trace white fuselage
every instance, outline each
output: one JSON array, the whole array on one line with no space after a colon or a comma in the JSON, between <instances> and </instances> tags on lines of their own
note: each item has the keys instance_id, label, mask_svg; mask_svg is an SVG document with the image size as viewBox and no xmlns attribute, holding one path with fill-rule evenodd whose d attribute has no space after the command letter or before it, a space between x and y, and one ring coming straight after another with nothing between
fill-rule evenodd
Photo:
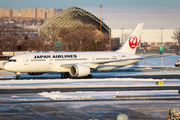
<instances>
[{"instance_id":1,"label":"white fuselage","mask_svg":"<svg viewBox=\"0 0 180 120\"><path fill-rule=\"evenodd\" d=\"M9 62L5 65L5 69L14 72L69 72L69 67L65 67L61 65L65 65L80 64L89 66L91 69L99 71L105 71L114 69L125 66L134 63L140 60L130 60L118 62L116 61L118 60L134 58L138 58L140 56L128 54L116 52L53 52L51 53L30 53L22 54L15 56L10 59L15 60L17 61L13 62ZM102 64L98 64L98 62L103 62L105 61L115 61L117 62L110 62Z\"/></svg>"}]
</instances>

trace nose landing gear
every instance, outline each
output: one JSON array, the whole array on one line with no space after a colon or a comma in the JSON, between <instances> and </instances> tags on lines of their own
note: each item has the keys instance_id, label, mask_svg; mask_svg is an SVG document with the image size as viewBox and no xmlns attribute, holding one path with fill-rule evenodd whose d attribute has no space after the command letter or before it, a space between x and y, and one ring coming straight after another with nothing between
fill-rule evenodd
<instances>
[{"instance_id":1,"label":"nose landing gear","mask_svg":"<svg viewBox=\"0 0 180 120\"><path fill-rule=\"evenodd\" d=\"M16 79L20 79L21 77L22 76L18 75L17 74Z\"/></svg>"},{"instance_id":2,"label":"nose landing gear","mask_svg":"<svg viewBox=\"0 0 180 120\"><path fill-rule=\"evenodd\" d=\"M20 79L21 77L19 72L15 73L16 75L16 79Z\"/></svg>"}]
</instances>

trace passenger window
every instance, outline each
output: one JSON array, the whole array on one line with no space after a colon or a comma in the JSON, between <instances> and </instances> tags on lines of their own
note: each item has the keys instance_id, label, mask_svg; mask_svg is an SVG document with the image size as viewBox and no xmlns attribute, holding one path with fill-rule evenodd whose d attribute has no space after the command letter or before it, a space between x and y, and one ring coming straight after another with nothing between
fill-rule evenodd
<instances>
[{"instance_id":1,"label":"passenger window","mask_svg":"<svg viewBox=\"0 0 180 120\"><path fill-rule=\"evenodd\" d=\"M17 60L15 59L9 59L8 62L17 62Z\"/></svg>"}]
</instances>

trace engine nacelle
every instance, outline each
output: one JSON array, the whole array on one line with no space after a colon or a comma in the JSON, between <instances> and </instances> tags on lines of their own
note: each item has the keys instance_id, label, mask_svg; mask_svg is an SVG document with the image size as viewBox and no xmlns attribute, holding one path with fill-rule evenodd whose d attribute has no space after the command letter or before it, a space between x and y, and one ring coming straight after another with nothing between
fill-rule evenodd
<instances>
[{"instance_id":1,"label":"engine nacelle","mask_svg":"<svg viewBox=\"0 0 180 120\"><path fill-rule=\"evenodd\" d=\"M33 75L41 75L45 73L39 72L35 73L28 73L26 74Z\"/></svg>"},{"instance_id":2,"label":"engine nacelle","mask_svg":"<svg viewBox=\"0 0 180 120\"><path fill-rule=\"evenodd\" d=\"M76 64L70 67L70 72L71 76L78 77L88 76L90 73L90 68L88 67L89 66Z\"/></svg>"}]
</instances>

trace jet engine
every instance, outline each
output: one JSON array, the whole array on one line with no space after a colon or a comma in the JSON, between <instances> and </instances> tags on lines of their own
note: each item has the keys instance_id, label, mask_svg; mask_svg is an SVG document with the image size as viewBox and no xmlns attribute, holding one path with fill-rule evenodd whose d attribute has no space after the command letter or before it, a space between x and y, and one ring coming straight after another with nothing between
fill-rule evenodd
<instances>
[{"instance_id":1,"label":"jet engine","mask_svg":"<svg viewBox=\"0 0 180 120\"><path fill-rule=\"evenodd\" d=\"M71 76L78 77L88 76L90 73L90 68L88 67L89 66L76 64L70 67L70 72Z\"/></svg>"},{"instance_id":2,"label":"jet engine","mask_svg":"<svg viewBox=\"0 0 180 120\"><path fill-rule=\"evenodd\" d=\"M39 72L35 73L28 73L26 74L33 75L41 75L45 73Z\"/></svg>"}]
</instances>

